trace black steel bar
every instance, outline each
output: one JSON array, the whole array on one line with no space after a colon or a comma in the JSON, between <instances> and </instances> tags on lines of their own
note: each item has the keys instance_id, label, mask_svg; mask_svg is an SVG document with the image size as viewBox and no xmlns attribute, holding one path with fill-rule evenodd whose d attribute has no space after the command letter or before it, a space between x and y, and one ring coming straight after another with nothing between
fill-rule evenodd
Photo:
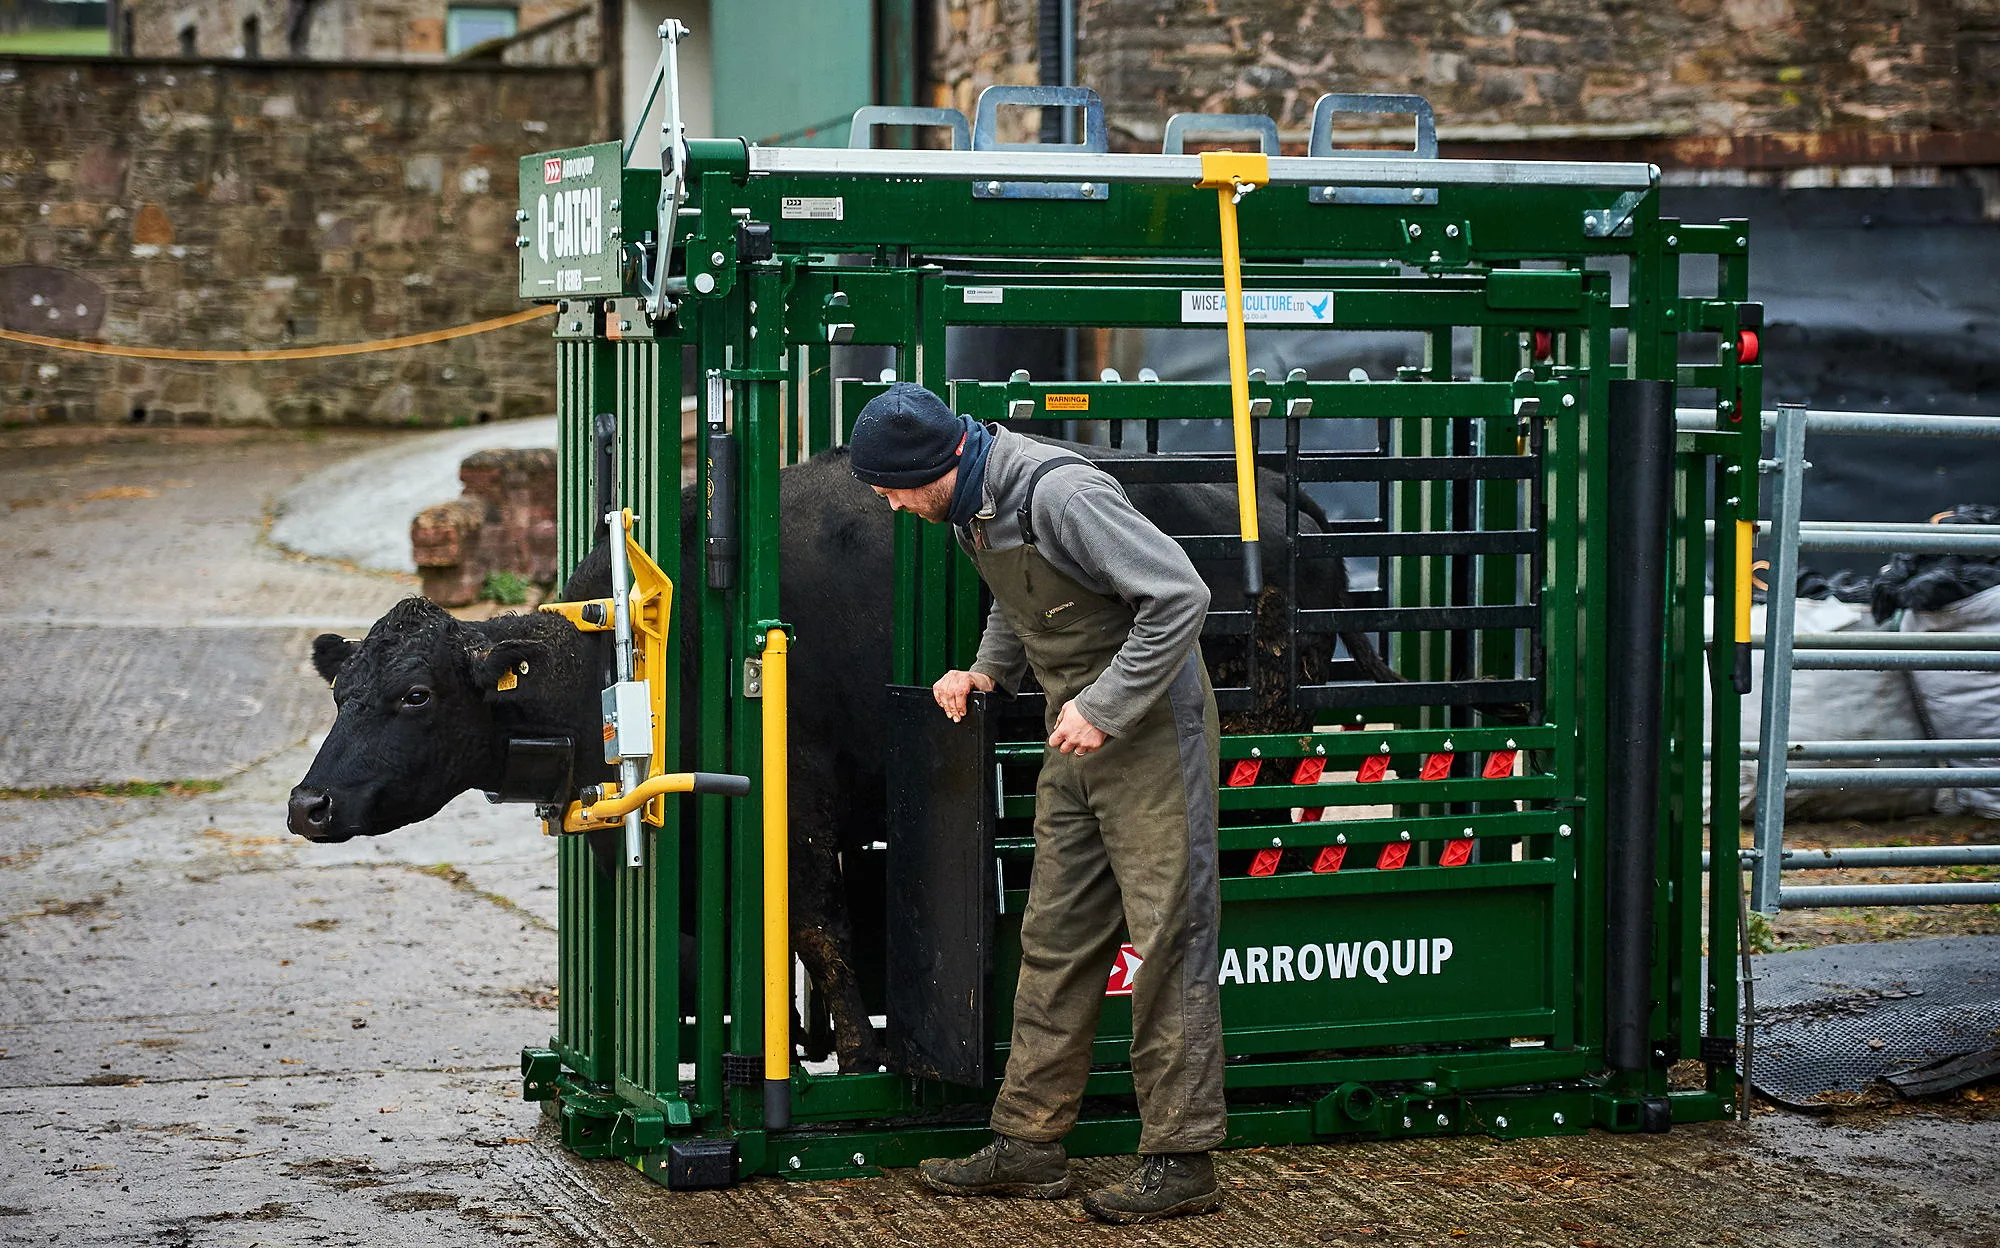
<instances>
[{"instance_id":1,"label":"black steel bar","mask_svg":"<svg viewBox=\"0 0 2000 1248\"><path fill-rule=\"evenodd\" d=\"M1304 678L1299 642L1299 565L1302 541L1299 507L1301 489L1297 471L1301 448L1302 428L1300 419L1288 416L1285 423L1286 445L1286 603L1286 706L1297 710L1297 691Z\"/></svg>"},{"instance_id":2,"label":"black steel bar","mask_svg":"<svg viewBox=\"0 0 2000 1248\"><path fill-rule=\"evenodd\" d=\"M1612 380L1608 408L1610 514L1607 518L1609 580L1605 631L1607 675L1605 742L1609 780L1606 808L1606 946L1605 1053L1609 1069L1634 1074L1647 1070L1651 1054L1649 1029L1653 992L1651 977L1655 868L1659 839L1660 733L1665 640L1667 546L1674 430L1674 385L1656 380Z\"/></svg>"},{"instance_id":3,"label":"black steel bar","mask_svg":"<svg viewBox=\"0 0 2000 1248\"><path fill-rule=\"evenodd\" d=\"M1528 530L1488 530L1484 531L1390 532L1359 532L1308 534L1301 537L1301 556L1306 557L1350 557L1388 555L1523 555L1532 553L1539 539L1535 532Z\"/></svg>"},{"instance_id":4,"label":"black steel bar","mask_svg":"<svg viewBox=\"0 0 2000 1248\"><path fill-rule=\"evenodd\" d=\"M1352 608L1301 611L1301 626L1309 630L1335 631L1442 631L1465 629L1530 629L1539 622L1534 606L1492 605L1424 607Z\"/></svg>"}]
</instances>

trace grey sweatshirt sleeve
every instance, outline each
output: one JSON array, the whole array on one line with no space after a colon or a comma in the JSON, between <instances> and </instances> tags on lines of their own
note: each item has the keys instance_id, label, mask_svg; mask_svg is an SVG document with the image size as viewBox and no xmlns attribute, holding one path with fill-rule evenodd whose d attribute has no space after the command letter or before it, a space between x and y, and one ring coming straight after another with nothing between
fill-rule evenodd
<instances>
[{"instance_id":1,"label":"grey sweatshirt sleeve","mask_svg":"<svg viewBox=\"0 0 2000 1248\"><path fill-rule=\"evenodd\" d=\"M991 677L998 687L1010 695L1016 694L1029 669L1023 645L996 603L990 609L970 672Z\"/></svg>"},{"instance_id":2,"label":"grey sweatshirt sleeve","mask_svg":"<svg viewBox=\"0 0 2000 1248\"><path fill-rule=\"evenodd\" d=\"M1085 573L1105 586L1134 610L1132 631L1108 668L1075 699L1078 711L1094 726L1114 737L1127 733L1167 689L1198 640L1211 595L1182 548L1136 510L1115 485L1091 483L1069 492L1051 530L1061 550Z\"/></svg>"}]
</instances>

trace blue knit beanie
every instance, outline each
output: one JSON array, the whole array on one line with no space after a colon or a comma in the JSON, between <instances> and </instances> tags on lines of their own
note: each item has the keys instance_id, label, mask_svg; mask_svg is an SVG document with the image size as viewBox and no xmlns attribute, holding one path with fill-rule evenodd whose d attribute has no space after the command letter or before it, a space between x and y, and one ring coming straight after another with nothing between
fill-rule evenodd
<instances>
[{"instance_id":1,"label":"blue knit beanie","mask_svg":"<svg viewBox=\"0 0 2000 1248\"><path fill-rule=\"evenodd\" d=\"M955 414L927 388L901 381L863 406L850 435L850 466L854 475L866 484L892 489L918 488L937 480L957 466L972 422Z\"/></svg>"}]
</instances>

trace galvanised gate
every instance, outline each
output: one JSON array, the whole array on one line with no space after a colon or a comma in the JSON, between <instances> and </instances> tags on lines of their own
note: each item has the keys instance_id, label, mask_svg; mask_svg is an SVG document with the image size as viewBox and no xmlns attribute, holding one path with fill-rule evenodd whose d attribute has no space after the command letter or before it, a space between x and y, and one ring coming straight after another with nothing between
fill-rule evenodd
<instances>
[{"instance_id":1,"label":"galvanised gate","mask_svg":"<svg viewBox=\"0 0 2000 1248\"><path fill-rule=\"evenodd\" d=\"M1385 381L1249 376L1258 465L1278 472L1286 531L1262 534L1276 594L1263 607L1217 592L1204 648L1237 658L1217 692L1225 717L1276 714L1286 730L1224 736L1222 995L1233 1145L1474 1132L1505 1136L1666 1127L1735 1111L1736 803L1715 802L1714 870L1702 868L1702 681L1714 687L1713 783L1733 793L1747 543L1761 407L1744 222L1692 225L1658 216L1658 170L1642 165L1461 161L1382 153L1330 154L1338 107L1429 114L1410 96L1324 104L1309 158L1277 158L1237 210L1249 326L1422 332L1426 362ZM791 1012L790 953L775 949L783 983L767 992L766 845L762 790L783 781L765 750L767 643L785 635L777 604L780 467L829 446L883 380L832 376L841 343L892 348L895 376L929 386L959 411L1033 432L1083 418L1128 450L1156 447L1163 422L1230 416L1229 384L957 378L950 351L953 327L1220 326L1220 209L1197 156L969 146L960 115L925 110L885 118L951 126L952 150L762 149L734 141L667 142L666 174L625 168L617 142L523 160L523 296L557 302L564 560L572 565L596 538L592 417L616 413L617 485L639 544L679 578L670 627L697 661L667 668L665 757L760 781L750 800L670 796L636 866L599 866L579 836L561 844L560 1030L524 1056L525 1090L561 1119L566 1145L690 1187L757 1173L847 1175L976 1147L1004 1058L1019 917L1025 898L1040 718L991 707L961 732L915 712L898 728L888 844L888 909L857 920L895 924L880 994L894 1070L813 1074L764 1039L769 1011ZM969 661L983 619L977 579L944 530L899 517L895 543L893 679L917 687ZM1236 480L1229 455L1123 456L1107 466L1127 483ZM1124 958L1113 971L1090 1093L1127 1094ZM1090 1109L1068 1143L1079 1154L1130 1151L1137 1135L1128 1100ZM1314 566L1377 559L1381 588L1333 605L1304 593ZM1364 482L1378 503L1362 520L1307 523L1303 486ZM684 529L679 494L683 386L697 395L699 530ZM1402 680L1373 682L1333 651L1334 633L1366 634ZM1233 567L1238 533L1184 537L1197 562ZM1718 409L1715 431L1674 434L1675 394ZM1316 451L1315 421L1368 431L1364 450ZM1682 259L1714 256L1713 293L1680 294ZM1712 578L1719 645L1704 648L1703 592ZM1247 128L1242 118L1176 121L1170 149L1187 128ZM811 664L825 640L799 635L790 662ZM1079 92L1088 136L1103 134L1094 96ZM1451 345L1470 336L1472 371L1454 373Z\"/></svg>"}]
</instances>

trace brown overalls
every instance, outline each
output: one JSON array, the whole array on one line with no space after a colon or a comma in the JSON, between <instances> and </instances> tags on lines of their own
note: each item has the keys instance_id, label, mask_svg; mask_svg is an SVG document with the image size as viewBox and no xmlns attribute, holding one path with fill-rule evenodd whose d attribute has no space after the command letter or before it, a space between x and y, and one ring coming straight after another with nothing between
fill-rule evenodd
<instances>
[{"instance_id":1,"label":"brown overalls","mask_svg":"<svg viewBox=\"0 0 2000 1248\"><path fill-rule=\"evenodd\" d=\"M1032 1141L1060 1140L1076 1122L1109 974L1125 928L1143 963L1133 982L1131 1062L1145 1153L1198 1152L1219 1145L1225 1133L1222 1036L1217 981L1219 900L1216 817L1219 727L1213 692L1197 645L1169 687L1130 731L1082 757L1047 749L1037 784L1034 864L1021 934L1022 956L1006 1076L990 1120L995 1132ZM1135 618L1124 602L1080 586L1037 552L1031 527L1025 523L1022 546L967 551L1024 648L1030 666L1047 697L1046 730L1052 732L1061 709L1111 665ZM1028 489L1027 518L1039 477L1057 465L1088 462L1063 458L1040 464Z\"/></svg>"}]
</instances>

